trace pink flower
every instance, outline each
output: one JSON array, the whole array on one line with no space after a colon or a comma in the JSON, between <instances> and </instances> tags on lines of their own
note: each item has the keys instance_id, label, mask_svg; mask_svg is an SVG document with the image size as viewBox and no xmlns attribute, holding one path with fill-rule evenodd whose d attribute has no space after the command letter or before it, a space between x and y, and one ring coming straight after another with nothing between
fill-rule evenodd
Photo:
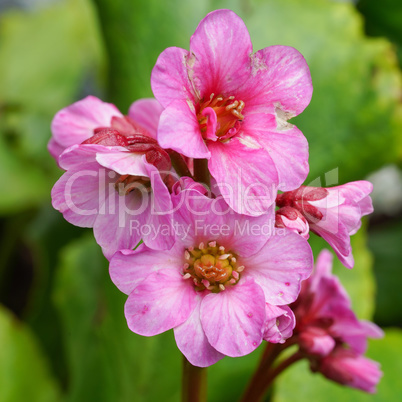
<instances>
[{"instance_id":1,"label":"pink flower","mask_svg":"<svg viewBox=\"0 0 402 402\"><path fill-rule=\"evenodd\" d=\"M351 307L351 300L337 277L331 274L332 262L332 255L328 250L323 250L318 257L314 273L308 280L304 282L298 299L292 306L296 319L295 333L298 337L298 343L304 352L312 356L326 356L333 350L336 345L341 343L346 344L357 353L365 353L367 346L367 337L378 338L383 336L382 330L374 324L363 320L358 320Z\"/></svg>"},{"instance_id":2,"label":"pink flower","mask_svg":"<svg viewBox=\"0 0 402 402\"><path fill-rule=\"evenodd\" d=\"M287 339L291 337L296 323L294 314L291 309L287 306L276 306L266 303L266 318L265 329L263 339L269 342L274 343L284 343Z\"/></svg>"},{"instance_id":3,"label":"pink flower","mask_svg":"<svg viewBox=\"0 0 402 402\"><path fill-rule=\"evenodd\" d=\"M67 148L76 144L80 144L94 135L95 130L99 130L99 128L109 128L117 130L122 134L126 135L135 134L144 134L156 139L156 135L157 127L162 108L158 102L154 99L141 99L133 103L129 110L129 115L125 117L113 104L104 102L93 96L88 96L59 111L55 116L51 125L52 137L49 142L48 149L52 156L57 160L61 153Z\"/></svg>"},{"instance_id":4,"label":"pink flower","mask_svg":"<svg viewBox=\"0 0 402 402\"><path fill-rule=\"evenodd\" d=\"M371 393L376 393L376 386L382 376L379 363L364 357L351 350L338 346L331 354L323 358L317 368L323 375L329 379L344 385L362 390Z\"/></svg>"},{"instance_id":5,"label":"pink flower","mask_svg":"<svg viewBox=\"0 0 402 402\"><path fill-rule=\"evenodd\" d=\"M381 375L378 363L369 360L361 355L367 350L367 338L379 338L383 336L382 330L373 323L357 319L351 308L351 302L345 290L340 283L337 277L331 274L332 262L332 254L324 249L319 255L313 275L302 284L302 288L298 299L291 307L296 315L296 326L294 334L302 352L309 359L312 371L319 371L328 378L337 382L373 393Z\"/></svg>"},{"instance_id":6,"label":"pink flower","mask_svg":"<svg viewBox=\"0 0 402 402\"><path fill-rule=\"evenodd\" d=\"M237 212L252 215L259 215L267 211L271 204L278 188L284 191L292 190L301 185L308 172L308 144L302 133L294 126L287 123L287 119L302 112L309 103L312 95L311 77L303 56L293 48L285 46L270 46L253 54L251 41L245 23L231 10L217 10L207 15L200 23L190 41L190 50L172 47L162 52L152 72L151 83L155 97L166 109L162 112L158 132L158 141L163 148L171 148L188 157L202 159L207 157L209 171L217 183L220 192L231 207Z\"/></svg>"},{"instance_id":7,"label":"pink flower","mask_svg":"<svg viewBox=\"0 0 402 402\"><path fill-rule=\"evenodd\" d=\"M277 212L277 227L286 227L306 237L306 230L305 226L308 222L309 229L326 240L333 249L342 263L348 268L353 268L354 262L350 240L350 236L356 233L361 225L361 217L368 214L372 213L373 209L371 199L369 195L372 191L372 183L365 181L358 181L331 188L320 188L303 186L296 190L277 195L276 205L280 208Z\"/></svg>"},{"instance_id":8,"label":"pink flower","mask_svg":"<svg viewBox=\"0 0 402 402\"><path fill-rule=\"evenodd\" d=\"M176 244L168 251L155 251L142 244L135 251L123 250L115 254L110 263L110 273L113 281L120 290L129 295L125 307L125 313L129 328L134 332L146 336L152 336L173 328L177 345L180 350L193 365L205 367L211 365L226 355L234 357L248 354L258 347L264 338L278 342L291 335L293 316L285 306L274 311L274 306L284 306L297 298L301 281L309 276L312 268L311 250L306 240L292 232L272 233L274 223L267 221L267 216L250 218L232 212L221 197L210 199L197 190L184 190L172 197L174 205L177 209L175 216ZM273 219L273 211L268 216Z\"/></svg>"},{"instance_id":9,"label":"pink flower","mask_svg":"<svg viewBox=\"0 0 402 402\"><path fill-rule=\"evenodd\" d=\"M50 148L55 151L54 155L60 166L66 171L52 189L52 203L55 209L59 210L67 221L81 227L93 227L95 238L108 259L118 250L132 248L142 239L150 248L165 249L173 246L174 236L171 220L172 203L166 183L169 179L171 164L168 154L159 146L154 138L160 108L154 100L143 100L133 104L130 110L130 114L140 120L143 126L129 117L107 116L107 110L114 110L112 105L103 103L96 98L88 97L59 112L53 121L54 133ZM100 123L103 111L110 121L111 127L95 127ZM163 228L165 235L159 235ZM57 154L56 150L62 151L61 155ZM75 144L64 150L71 143Z\"/></svg>"}]
</instances>

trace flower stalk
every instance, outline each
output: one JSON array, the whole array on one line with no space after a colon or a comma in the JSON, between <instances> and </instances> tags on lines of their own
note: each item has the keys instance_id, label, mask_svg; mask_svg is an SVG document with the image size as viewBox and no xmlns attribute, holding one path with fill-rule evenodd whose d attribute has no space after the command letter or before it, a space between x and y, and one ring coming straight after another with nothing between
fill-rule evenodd
<instances>
[{"instance_id":1,"label":"flower stalk","mask_svg":"<svg viewBox=\"0 0 402 402\"><path fill-rule=\"evenodd\" d=\"M294 363L300 360L304 357L302 353L298 351L282 361L272 368L271 366L276 358L284 348L280 345L267 344L268 346L263 356L259 366L248 386L240 402L259 402L267 392L275 378L283 372L287 368Z\"/></svg>"},{"instance_id":2,"label":"flower stalk","mask_svg":"<svg viewBox=\"0 0 402 402\"><path fill-rule=\"evenodd\" d=\"M208 369L194 366L188 362L188 361L183 355L183 363L182 392L182 402L203 402L207 401L207 370Z\"/></svg>"}]
</instances>

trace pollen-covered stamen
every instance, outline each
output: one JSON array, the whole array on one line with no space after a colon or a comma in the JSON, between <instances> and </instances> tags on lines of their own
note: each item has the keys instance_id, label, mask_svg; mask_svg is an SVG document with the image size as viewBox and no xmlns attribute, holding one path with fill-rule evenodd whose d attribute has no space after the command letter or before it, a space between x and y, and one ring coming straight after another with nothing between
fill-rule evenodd
<instances>
[{"instance_id":1,"label":"pollen-covered stamen","mask_svg":"<svg viewBox=\"0 0 402 402\"><path fill-rule=\"evenodd\" d=\"M197 116L201 131L205 139L210 139L214 135L220 139L223 140L233 137L237 132L240 126L240 121L244 120L244 115L242 114L245 104L242 100L235 100L234 96L225 97L221 95L215 97L212 93L208 101L200 102ZM212 129L208 124L208 120L213 112L209 109L213 109L216 116L216 129L214 133L207 132Z\"/></svg>"},{"instance_id":2,"label":"pollen-covered stamen","mask_svg":"<svg viewBox=\"0 0 402 402\"><path fill-rule=\"evenodd\" d=\"M240 278L240 273L244 268L244 266L238 267L236 258L233 252L225 250L224 246L219 246L216 241L205 242L199 243L198 247L190 247L184 251L183 279L188 279L192 277L196 290L202 291L206 289L216 293L224 290L229 286L236 285Z\"/></svg>"}]
</instances>

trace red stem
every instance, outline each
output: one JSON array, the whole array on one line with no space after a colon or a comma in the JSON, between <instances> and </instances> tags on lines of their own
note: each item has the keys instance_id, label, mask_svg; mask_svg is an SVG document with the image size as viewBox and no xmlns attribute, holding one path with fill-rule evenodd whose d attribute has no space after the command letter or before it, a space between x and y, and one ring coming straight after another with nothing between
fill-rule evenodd
<instances>
[{"instance_id":1,"label":"red stem","mask_svg":"<svg viewBox=\"0 0 402 402\"><path fill-rule=\"evenodd\" d=\"M183 355L183 365L182 388L182 402L207 402L207 369L194 366L189 363L187 359Z\"/></svg>"},{"instance_id":2,"label":"red stem","mask_svg":"<svg viewBox=\"0 0 402 402\"><path fill-rule=\"evenodd\" d=\"M259 365L246 390L240 402L259 402L267 392L274 379L285 369L295 362L305 357L298 351L283 361L273 368L271 366L279 354L287 347L292 345L289 345L268 344Z\"/></svg>"}]
</instances>

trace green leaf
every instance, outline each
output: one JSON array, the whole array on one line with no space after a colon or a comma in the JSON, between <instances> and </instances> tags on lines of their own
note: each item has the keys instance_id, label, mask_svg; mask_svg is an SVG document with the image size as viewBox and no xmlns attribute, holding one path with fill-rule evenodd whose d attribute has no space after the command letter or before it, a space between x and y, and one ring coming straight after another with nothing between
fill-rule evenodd
<instances>
[{"instance_id":1,"label":"green leaf","mask_svg":"<svg viewBox=\"0 0 402 402\"><path fill-rule=\"evenodd\" d=\"M0 213L5 213L35 206L48 197L51 187L59 174L54 162L47 152L46 145L50 137L50 123L55 113L75 100L82 85L86 74L95 67L96 73L91 75L93 80L97 80L101 58L100 43L95 24L95 17L88 0L69 0L29 13L17 9L3 14L0 20L0 91L0 187L6 189L0 198Z\"/></svg>"},{"instance_id":2,"label":"green leaf","mask_svg":"<svg viewBox=\"0 0 402 402\"><path fill-rule=\"evenodd\" d=\"M362 18L351 3L330 2L325 0L309 0L301 2L297 0L285 0L280 2L269 2L257 1L251 2L250 16L245 19L256 49L278 44L292 46L298 49L305 57L310 67L314 89L312 101L305 111L292 121L302 130L309 142L310 154L310 173L308 182L337 167L340 177L337 183L360 179L370 172L389 162L401 160L402 150L400 135L402 129L401 108L399 101L401 86L401 78L395 53L390 43L382 39L369 39L363 35Z\"/></svg>"},{"instance_id":3,"label":"green leaf","mask_svg":"<svg viewBox=\"0 0 402 402\"><path fill-rule=\"evenodd\" d=\"M402 331L398 329L391 329L386 331L385 337L380 340L372 340L370 343L368 357L381 363L381 368L384 374L379 384L377 393L373 395L364 393L364 392L343 386L328 380L318 373L314 374L310 372L307 361L302 361L296 364L283 373L277 380L274 395L273 402L285 402L292 401L303 402L318 401L337 402L341 400L347 402L372 402L397 401L402 392L402 385L400 381L400 373L402 369L402 361L398 357L397 351L400 351L402 347Z\"/></svg>"},{"instance_id":4,"label":"green leaf","mask_svg":"<svg viewBox=\"0 0 402 402\"><path fill-rule=\"evenodd\" d=\"M402 293L400 289L400 284L402 281L402 273L400 265L397 261L402 261L402 250L400 246L402 242L402 221L395 221L383 226L374 227L370 232L369 240L369 244L374 254L376 279L378 284L377 307L375 314L376 321L382 325L391 325L402 322L402 310L397 307L402 305Z\"/></svg>"},{"instance_id":5,"label":"green leaf","mask_svg":"<svg viewBox=\"0 0 402 402\"><path fill-rule=\"evenodd\" d=\"M50 373L46 361L39 348L36 340L29 329L23 323L19 321L8 311L4 307L0 306L0 343L2 346L0 350L0 402L16 402L20 401L41 402L55 402L60 400L60 392L56 383Z\"/></svg>"},{"instance_id":6,"label":"green leaf","mask_svg":"<svg viewBox=\"0 0 402 402\"><path fill-rule=\"evenodd\" d=\"M90 236L78 240L63 248L54 294L57 307L60 313L66 337L65 342L70 378L68 393L68 400L77 402L93 400L102 402L111 401L176 401L179 397L180 388L181 356L175 345L172 331L150 338L138 336L128 329L124 315L124 303L127 296L120 293L110 280L108 273L107 260L101 255L100 248Z\"/></svg>"}]
</instances>

